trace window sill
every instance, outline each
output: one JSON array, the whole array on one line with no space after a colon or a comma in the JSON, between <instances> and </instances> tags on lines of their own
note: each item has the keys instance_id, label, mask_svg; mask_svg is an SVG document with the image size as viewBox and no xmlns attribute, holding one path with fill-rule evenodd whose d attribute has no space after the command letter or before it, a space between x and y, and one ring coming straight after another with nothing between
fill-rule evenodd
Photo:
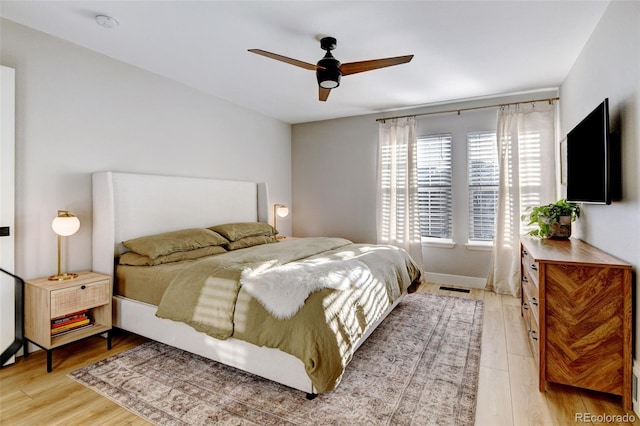
<instances>
[{"instance_id":1,"label":"window sill","mask_svg":"<svg viewBox=\"0 0 640 426\"><path fill-rule=\"evenodd\" d=\"M494 246L493 242L473 241L468 241L465 245L465 246L468 250L485 251L492 251Z\"/></svg>"},{"instance_id":2,"label":"window sill","mask_svg":"<svg viewBox=\"0 0 640 426\"><path fill-rule=\"evenodd\" d=\"M454 241L450 239L425 238L423 238L421 242L422 247L446 248L454 248L456 245Z\"/></svg>"}]
</instances>

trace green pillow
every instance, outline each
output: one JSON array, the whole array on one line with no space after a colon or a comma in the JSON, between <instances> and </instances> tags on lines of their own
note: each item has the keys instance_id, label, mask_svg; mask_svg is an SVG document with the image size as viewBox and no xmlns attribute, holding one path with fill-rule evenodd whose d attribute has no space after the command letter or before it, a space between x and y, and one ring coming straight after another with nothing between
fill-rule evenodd
<instances>
[{"instance_id":1,"label":"green pillow","mask_svg":"<svg viewBox=\"0 0 640 426\"><path fill-rule=\"evenodd\" d=\"M240 222L238 223L230 223L209 227L208 229L213 230L232 242L248 237L257 236L271 236L275 235L279 232L269 224L262 222Z\"/></svg>"},{"instance_id":2,"label":"green pillow","mask_svg":"<svg viewBox=\"0 0 640 426\"><path fill-rule=\"evenodd\" d=\"M278 242L275 236L250 236L228 243L226 246L229 251L233 250L245 248L258 245Z\"/></svg>"},{"instance_id":3,"label":"green pillow","mask_svg":"<svg viewBox=\"0 0 640 426\"><path fill-rule=\"evenodd\" d=\"M154 266L167 263L178 262L186 260L194 260L203 257L224 253L228 251L222 246L206 246L198 249L173 253L166 255L159 256L154 259L139 254L132 251L122 254L119 259L119 265L142 266Z\"/></svg>"},{"instance_id":4,"label":"green pillow","mask_svg":"<svg viewBox=\"0 0 640 426\"><path fill-rule=\"evenodd\" d=\"M177 252L193 250L204 247L213 246L219 246L229 243L226 239L219 234L209 229L199 228L194 228L146 236L124 241L123 245L130 250L144 256L154 259L160 256L166 255Z\"/></svg>"}]
</instances>

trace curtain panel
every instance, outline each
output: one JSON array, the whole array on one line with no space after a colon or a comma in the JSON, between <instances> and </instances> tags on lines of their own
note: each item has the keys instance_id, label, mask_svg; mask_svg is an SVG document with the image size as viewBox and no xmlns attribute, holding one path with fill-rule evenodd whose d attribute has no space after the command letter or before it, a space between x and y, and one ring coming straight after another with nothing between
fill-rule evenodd
<instances>
[{"instance_id":1,"label":"curtain panel","mask_svg":"<svg viewBox=\"0 0 640 426\"><path fill-rule=\"evenodd\" d=\"M494 246L486 289L499 293L510 294L516 297L520 295L520 266L519 239L528 229L525 222L521 221L521 216L529 207L556 202L556 170L555 163L557 102L552 104L521 104L502 107L498 110L497 125L497 135L499 170L499 185Z\"/></svg>"},{"instance_id":2,"label":"curtain panel","mask_svg":"<svg viewBox=\"0 0 640 426\"><path fill-rule=\"evenodd\" d=\"M421 242L418 202L417 169L417 154L416 121L414 117L387 120L379 123L377 174L377 242L381 244L388 244L403 248L409 253L419 267L423 271L423 260Z\"/></svg>"}]
</instances>

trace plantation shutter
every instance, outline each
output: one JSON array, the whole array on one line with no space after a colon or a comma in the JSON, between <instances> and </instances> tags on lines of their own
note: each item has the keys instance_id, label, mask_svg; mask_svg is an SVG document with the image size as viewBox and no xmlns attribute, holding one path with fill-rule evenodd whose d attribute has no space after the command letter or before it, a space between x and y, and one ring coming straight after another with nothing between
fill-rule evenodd
<instances>
[{"instance_id":1,"label":"plantation shutter","mask_svg":"<svg viewBox=\"0 0 640 426\"><path fill-rule=\"evenodd\" d=\"M420 219L420 233L423 238L452 238L452 139L450 134L440 134L427 136L418 138L418 150L417 154L418 170L418 192Z\"/></svg>"},{"instance_id":2,"label":"plantation shutter","mask_svg":"<svg viewBox=\"0 0 640 426\"><path fill-rule=\"evenodd\" d=\"M474 132L467 135L468 180L469 190L469 241L490 241L494 239L495 220L498 198L499 171L497 153L496 132Z\"/></svg>"}]
</instances>

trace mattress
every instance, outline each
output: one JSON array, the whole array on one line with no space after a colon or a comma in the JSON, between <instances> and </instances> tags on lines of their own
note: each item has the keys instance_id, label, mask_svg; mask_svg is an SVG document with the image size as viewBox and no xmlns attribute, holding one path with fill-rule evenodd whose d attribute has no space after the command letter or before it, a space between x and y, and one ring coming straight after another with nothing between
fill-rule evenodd
<instances>
[{"instance_id":1,"label":"mattress","mask_svg":"<svg viewBox=\"0 0 640 426\"><path fill-rule=\"evenodd\" d=\"M191 260L153 266L140 266L118 265L116 268L116 279L114 285L114 294L120 296L158 306L165 291L170 284L182 271L190 266L196 260Z\"/></svg>"}]
</instances>

